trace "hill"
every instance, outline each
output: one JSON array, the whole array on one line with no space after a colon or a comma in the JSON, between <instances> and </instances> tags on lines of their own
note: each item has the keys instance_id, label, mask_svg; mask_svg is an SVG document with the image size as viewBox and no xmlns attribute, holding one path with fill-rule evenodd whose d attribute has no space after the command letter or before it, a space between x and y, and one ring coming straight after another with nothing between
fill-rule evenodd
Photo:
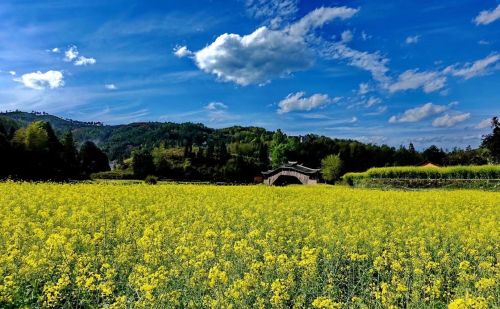
<instances>
[{"instance_id":1,"label":"hill","mask_svg":"<svg viewBox=\"0 0 500 309\"><path fill-rule=\"evenodd\" d=\"M111 160L127 157L133 148L140 147L149 150L162 144L169 147L202 146L214 140L230 143L237 143L242 147L246 144L262 140L266 142L270 141L273 133L263 128L237 126L220 129L211 129L202 124L188 123L178 123L144 122L119 125L105 125L99 122L83 122L70 119L66 119L45 113L16 111L0 113L0 124L7 128L13 127L15 128L24 127L35 121L46 121L50 123L59 137L68 131L72 131L76 142L80 144L86 141L92 141L105 151Z\"/></svg>"}]
</instances>

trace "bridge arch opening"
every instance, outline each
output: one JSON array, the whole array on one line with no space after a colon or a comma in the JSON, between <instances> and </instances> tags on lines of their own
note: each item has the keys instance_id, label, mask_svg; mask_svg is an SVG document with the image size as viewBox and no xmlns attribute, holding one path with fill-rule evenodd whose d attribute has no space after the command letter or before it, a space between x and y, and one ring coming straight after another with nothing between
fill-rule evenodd
<instances>
[{"instance_id":1,"label":"bridge arch opening","mask_svg":"<svg viewBox=\"0 0 500 309\"><path fill-rule=\"evenodd\" d=\"M271 184L278 186L285 186L295 184L302 184L301 180L298 178L294 176L286 175L281 175Z\"/></svg>"}]
</instances>

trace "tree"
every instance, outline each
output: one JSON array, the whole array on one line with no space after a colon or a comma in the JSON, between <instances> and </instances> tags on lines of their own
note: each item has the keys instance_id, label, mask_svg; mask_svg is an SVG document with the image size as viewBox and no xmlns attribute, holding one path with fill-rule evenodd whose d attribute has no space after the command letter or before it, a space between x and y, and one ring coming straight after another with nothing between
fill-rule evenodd
<instances>
[{"instance_id":1,"label":"tree","mask_svg":"<svg viewBox=\"0 0 500 309\"><path fill-rule=\"evenodd\" d=\"M288 154L295 144L291 140L290 142L286 136L279 128L273 135L270 152L272 167L276 168L288 161Z\"/></svg>"},{"instance_id":2,"label":"tree","mask_svg":"<svg viewBox=\"0 0 500 309\"><path fill-rule=\"evenodd\" d=\"M87 141L82 145L80 149L80 153L81 167L84 174L89 175L93 173L104 171L110 171L109 163L108 159L105 153L100 150L93 142Z\"/></svg>"},{"instance_id":3,"label":"tree","mask_svg":"<svg viewBox=\"0 0 500 309\"><path fill-rule=\"evenodd\" d=\"M32 151L41 152L48 151L48 141L49 137L45 127L45 123L41 121L31 123L25 130L24 142L25 146L28 151Z\"/></svg>"},{"instance_id":4,"label":"tree","mask_svg":"<svg viewBox=\"0 0 500 309\"><path fill-rule=\"evenodd\" d=\"M431 146L424 150L424 152L422 153L424 160L431 162L435 164L439 164L439 165L443 164L444 158L446 157L446 153L441 149L434 145L431 145Z\"/></svg>"},{"instance_id":5,"label":"tree","mask_svg":"<svg viewBox=\"0 0 500 309\"><path fill-rule=\"evenodd\" d=\"M495 163L500 163L500 121L498 117L492 117L491 123L492 133L484 136L482 142L481 147L489 150L491 157Z\"/></svg>"},{"instance_id":6,"label":"tree","mask_svg":"<svg viewBox=\"0 0 500 309\"><path fill-rule=\"evenodd\" d=\"M149 152L143 151L138 151L133 154L133 168L134 176L140 179L144 179L146 176L151 175L155 173L155 166L153 161L153 157Z\"/></svg>"},{"instance_id":7,"label":"tree","mask_svg":"<svg viewBox=\"0 0 500 309\"><path fill-rule=\"evenodd\" d=\"M68 131L63 137L62 150L62 159L64 163L65 172L66 176L70 176L72 177L77 175L79 167L78 164L78 153L75 144L72 132Z\"/></svg>"},{"instance_id":8,"label":"tree","mask_svg":"<svg viewBox=\"0 0 500 309\"><path fill-rule=\"evenodd\" d=\"M341 160L339 155L328 155L328 156L321 160L321 171L323 178L323 179L330 183L332 183L339 179L341 175L343 166L342 160Z\"/></svg>"}]
</instances>

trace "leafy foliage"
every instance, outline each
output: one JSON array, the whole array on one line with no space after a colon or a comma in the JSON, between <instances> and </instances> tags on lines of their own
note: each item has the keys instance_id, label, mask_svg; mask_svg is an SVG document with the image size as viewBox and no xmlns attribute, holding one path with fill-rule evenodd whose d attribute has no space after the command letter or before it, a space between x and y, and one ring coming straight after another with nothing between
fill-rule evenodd
<instances>
[{"instance_id":1,"label":"leafy foliage","mask_svg":"<svg viewBox=\"0 0 500 309\"><path fill-rule=\"evenodd\" d=\"M342 162L339 156L337 155L330 155L326 157L321 161L321 172L324 180L328 182L333 182L339 179L341 175L342 171Z\"/></svg>"}]
</instances>

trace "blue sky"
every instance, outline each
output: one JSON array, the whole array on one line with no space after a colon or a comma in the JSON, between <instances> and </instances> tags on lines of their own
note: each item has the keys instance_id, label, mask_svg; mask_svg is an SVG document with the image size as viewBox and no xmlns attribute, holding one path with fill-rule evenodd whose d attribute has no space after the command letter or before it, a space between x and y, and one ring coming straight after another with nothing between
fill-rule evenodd
<instances>
[{"instance_id":1,"label":"blue sky","mask_svg":"<svg viewBox=\"0 0 500 309\"><path fill-rule=\"evenodd\" d=\"M371 143L397 145L413 142L419 148L434 144L444 147L478 145L481 135L489 131L486 119L500 115L500 1L489 0L423 1L387 1L223 0L145 1L113 0L35 1L5 0L0 3L0 110L44 111L79 120L103 121L112 124L146 121L201 122L211 127L223 127L236 124L261 126L273 130L279 128L290 134L316 133L338 138L352 138Z\"/></svg>"}]
</instances>

